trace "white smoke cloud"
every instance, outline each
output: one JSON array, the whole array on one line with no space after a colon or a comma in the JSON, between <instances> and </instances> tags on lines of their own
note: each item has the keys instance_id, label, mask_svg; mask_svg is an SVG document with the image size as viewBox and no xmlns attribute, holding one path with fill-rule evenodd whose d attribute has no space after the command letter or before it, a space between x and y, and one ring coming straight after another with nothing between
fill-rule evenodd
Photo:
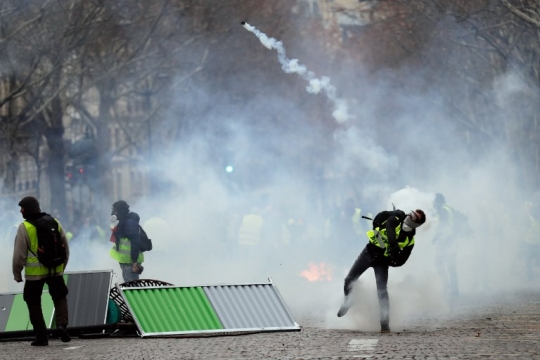
<instances>
[{"instance_id":1,"label":"white smoke cloud","mask_svg":"<svg viewBox=\"0 0 540 360\"><path fill-rule=\"evenodd\" d=\"M330 78L325 76L317 78L315 74L307 69L304 65L300 64L298 59L288 59L285 49L282 42L268 36L253 26L244 22L243 27L254 34L267 49L272 50L276 50L278 54L278 59L285 73L296 73L310 84L306 87L306 91L313 94L317 94L322 91L333 104L334 108L332 115L338 123L344 123L350 118L347 107L346 101L337 97L336 89L330 82Z\"/></svg>"},{"instance_id":2,"label":"white smoke cloud","mask_svg":"<svg viewBox=\"0 0 540 360\"><path fill-rule=\"evenodd\" d=\"M335 120L348 126L330 134L338 150L323 163L324 171L320 178L300 172L296 163L287 163L291 156L303 152L310 141L328 136L328 129L301 127L296 132L256 121L262 112L297 119L298 106L271 87L260 89L265 94L240 107L224 93L195 85L186 93L175 94L178 105L188 108L194 104L214 110L194 116L193 123L227 124L230 134L225 145L238 156L234 172L226 177L220 164L212 159L212 149L218 146L216 139L195 134L164 151L151 165L174 185L162 195L138 199L127 193L123 196L138 214L154 244L154 250L145 254L143 278L160 280L183 286L226 283L235 284L266 281L271 276L297 321L317 321L325 327L378 331L378 305L373 270L367 270L354 290L357 303L344 318L336 317L342 298L343 279L366 243L367 238L359 238L356 245L343 244L341 238L324 236L328 219L333 214L331 205L341 204L345 198L352 197L363 210L375 213L395 206L405 211L420 208L427 212L427 221L417 232L415 249L406 265L391 270L388 285L392 309L391 326L398 330L439 310L438 316L450 316L450 304L436 270L435 249L432 242L437 226L432 201L436 192L444 193L449 204L468 215L475 233L471 239L460 232L456 234L459 283L462 299L480 305L485 296L495 296L498 292L529 287L520 247L524 236L524 226L516 226L524 217L522 200L530 197L520 189L511 150L499 146L491 147L482 154L469 154L454 126L454 118L441 109L435 108L426 94L417 94L394 87L386 78L358 79L353 69L342 69L345 80L338 83L340 89L356 90L359 79L370 91L363 93L352 113L363 122L362 126L343 121L352 118L345 100L339 99L329 77L318 78L297 60L287 59L282 43L245 24L246 29L254 33L266 48L276 50L285 74L296 73L308 82L307 91L314 94L324 92L331 100ZM115 281L122 282L119 267L107 254L112 244L106 241L77 250L75 243L68 271L115 270ZM237 243L239 221L255 207L271 225L272 239L250 252L242 252ZM333 269L332 281L310 282L300 275L311 263L326 263ZM5 291L23 288L12 281L9 252L4 252L1 288ZM496 84L502 102L511 109L512 104L504 101L507 93L518 94L520 83L511 78ZM301 225L302 235L283 235L290 219ZM401 108L396 114L380 115L390 99ZM263 176L256 178L255 167L271 168ZM178 121L178 113L163 114L173 123ZM247 124L267 127L257 134ZM247 79L259 69L245 69ZM419 74L408 69L411 82ZM254 157L258 162L246 164L241 161ZM16 204L7 204L5 209L17 210ZM249 86L235 78L235 86ZM238 180L240 174L245 177L248 186ZM183 99L195 93L191 102ZM109 223L100 223L106 230Z\"/></svg>"}]
</instances>

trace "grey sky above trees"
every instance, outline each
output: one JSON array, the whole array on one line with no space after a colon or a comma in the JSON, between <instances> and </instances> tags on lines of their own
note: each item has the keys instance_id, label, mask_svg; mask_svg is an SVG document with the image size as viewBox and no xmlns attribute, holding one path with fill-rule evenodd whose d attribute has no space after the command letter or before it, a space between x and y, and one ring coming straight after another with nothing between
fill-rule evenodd
<instances>
[{"instance_id":1,"label":"grey sky above trees","mask_svg":"<svg viewBox=\"0 0 540 360\"><path fill-rule=\"evenodd\" d=\"M148 160L196 133L206 135L218 153L225 147L232 130L219 121L216 112L225 114L235 106L258 115L246 124L256 136L280 127L290 134L303 132L306 126L319 130L301 144L301 150L282 155L306 168L323 166L335 144L332 136L337 126L323 97L307 94L297 80L282 73L273 54L269 54L244 32L239 23L246 20L277 39L290 40L285 44L291 57L297 57L311 69L338 80L340 94L359 107L374 99L367 80L364 86L351 80L355 78L389 82L391 88L416 92L433 107L417 114L421 125L436 128L441 120L461 135L462 145L473 155L491 150L493 143L507 146L520 169L524 186L532 189L539 181L540 147L538 125L540 48L539 39L539 1L435 0L380 0L372 9L371 24L361 28L324 27L319 18L292 12L290 1L195 1L161 0L149 2L120 0L112 2L61 0L34 1L4 0L0 6L0 77L10 85L0 104L10 110L0 121L3 155L0 168L7 194L14 191L19 154L31 154L47 172L52 192L60 204L65 203L64 171L68 150L64 140L63 116L72 115L87 126L94 139L97 151L98 193L103 191L111 158L117 154L111 151L108 124L115 123L125 135L127 147L132 146ZM378 116L374 135L382 146L392 153L402 151L384 131L394 126L401 105L390 97L373 110ZM271 114L264 109L265 96L274 98L285 97L297 104L293 112L286 107ZM128 119L121 110L127 104L140 104L140 112ZM280 145L268 142L267 152L280 154ZM203 89L212 89L212 102L204 102ZM336 47L336 35L348 32L344 42ZM343 126L368 124L360 117ZM443 119L430 117L440 111L450 115ZM48 145L43 157L37 151L41 143ZM272 88L272 93L259 93L262 88ZM232 106L216 110L212 104Z\"/></svg>"}]
</instances>

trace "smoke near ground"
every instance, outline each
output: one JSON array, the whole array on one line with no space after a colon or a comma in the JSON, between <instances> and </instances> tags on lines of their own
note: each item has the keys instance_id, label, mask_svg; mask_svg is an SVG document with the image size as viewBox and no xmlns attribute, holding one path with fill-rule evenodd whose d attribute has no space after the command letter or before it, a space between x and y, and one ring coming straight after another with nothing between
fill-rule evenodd
<instances>
[{"instance_id":1,"label":"smoke near ground","mask_svg":"<svg viewBox=\"0 0 540 360\"><path fill-rule=\"evenodd\" d=\"M169 186L157 195L136 202L126 198L132 210L141 216L141 222L154 244L154 250L145 254L143 278L165 281L181 286L264 282L273 279L296 319L311 317L328 327L378 331L378 306L373 272L370 268L361 278L354 290L356 304L343 319L335 316L343 299L342 286L347 271L367 242L367 238L359 237L353 246L328 233L327 222L333 209L351 196L365 212L373 214L396 207L406 211L419 208L427 213L427 222L417 231L416 244L410 259L402 268L391 269L388 283L391 305L391 326L398 329L417 318L451 316L451 305L436 271L433 238L437 226L432 205L435 193L442 192L450 205L468 215L474 234L455 233L459 248L458 258L460 291L463 299L480 302L500 292L521 289L530 285L522 259L521 247L524 237L524 227L516 225L525 218L524 201L531 197L521 192L510 149L495 145L481 155L467 153L450 114L434 109L432 99L391 86L387 81L378 82L372 78L349 78L354 84L332 82L335 99L352 99L355 105L348 110L357 121L338 127L330 134L333 144L319 171L306 171L294 159L305 157L317 141L328 136L327 131L296 120L303 110L274 88L258 81L254 90L261 93L252 103L239 105L224 93L193 86L199 102L213 105L199 122L218 124L227 136L223 138L203 132L193 134L189 139L164 150L151 166ZM115 282L122 282L119 266L107 255L112 243L106 240L84 246L73 245L68 271L115 270ZM245 248L237 245L238 231L243 216L254 211L265 220L265 240L257 246ZM11 252L5 251L0 254L3 266L0 286L2 291L21 291L22 285L11 281ZM390 97L401 109L390 126L379 128L378 111ZM521 85L510 75L492 89L503 94ZM177 120L174 109L188 106L185 94L178 93L174 108L166 115L171 123ZM257 121L262 113L267 118L283 119L290 128ZM341 103L318 97L328 108L328 117L332 116ZM363 98L345 90L356 86L373 89ZM301 273L311 269L317 275L321 275L321 263L327 276L315 276L317 281L310 281ZM238 33L245 38L247 50L254 45L249 32ZM288 43L301 44L302 39L279 39L282 47ZM224 166L229 160L235 168L230 174L225 171ZM223 144L219 160L213 149ZM16 204L4 204L4 208L18 210ZM297 232L291 232L290 221L295 221ZM100 225L108 231L109 224L102 221ZM298 89L306 85L298 78ZM283 72L284 82L292 75ZM247 81L236 86L250 86ZM439 89L432 89L435 98ZM366 231L371 224L365 220Z\"/></svg>"}]
</instances>

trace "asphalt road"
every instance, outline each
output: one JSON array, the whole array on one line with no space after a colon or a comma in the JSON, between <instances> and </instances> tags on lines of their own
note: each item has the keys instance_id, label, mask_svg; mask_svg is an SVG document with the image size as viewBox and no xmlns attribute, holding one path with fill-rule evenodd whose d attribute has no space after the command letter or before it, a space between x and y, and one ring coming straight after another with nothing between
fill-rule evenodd
<instances>
[{"instance_id":1,"label":"asphalt road","mask_svg":"<svg viewBox=\"0 0 540 360\"><path fill-rule=\"evenodd\" d=\"M13 341L0 343L0 359L146 359L343 359L540 359L540 292L528 291L494 296L490 304L478 306L470 299L461 299L449 315L419 319L402 329L396 330L389 334L328 328L316 319L296 319L302 327L301 331L200 338L146 338L126 337L91 339L74 338L70 343L63 343L58 340L51 340L48 347L31 347L28 341Z\"/></svg>"}]
</instances>

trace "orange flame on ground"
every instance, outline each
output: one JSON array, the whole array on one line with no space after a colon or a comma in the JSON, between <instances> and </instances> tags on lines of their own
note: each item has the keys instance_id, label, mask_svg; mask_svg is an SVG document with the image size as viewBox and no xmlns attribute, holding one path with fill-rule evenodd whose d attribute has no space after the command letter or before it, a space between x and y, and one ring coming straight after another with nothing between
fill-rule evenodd
<instances>
[{"instance_id":1,"label":"orange flame on ground","mask_svg":"<svg viewBox=\"0 0 540 360\"><path fill-rule=\"evenodd\" d=\"M319 281L332 281L332 270L327 264L323 263L318 264L310 262L308 265L309 269L301 272L300 275L305 278L310 282Z\"/></svg>"}]
</instances>

